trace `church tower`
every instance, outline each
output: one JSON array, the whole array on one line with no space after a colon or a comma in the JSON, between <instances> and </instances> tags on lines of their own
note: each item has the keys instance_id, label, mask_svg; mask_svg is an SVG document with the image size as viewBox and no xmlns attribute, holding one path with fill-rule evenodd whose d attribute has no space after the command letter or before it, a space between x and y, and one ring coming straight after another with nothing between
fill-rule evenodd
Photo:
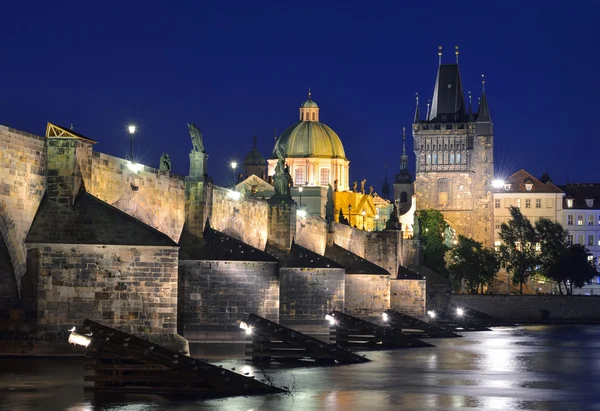
<instances>
[{"instance_id":1,"label":"church tower","mask_svg":"<svg viewBox=\"0 0 600 411\"><path fill-rule=\"evenodd\" d=\"M412 198L414 194L414 179L408 169L408 155L406 151L406 128L403 126L402 133L402 151L400 165L400 173L396 175L393 186L394 190L394 200L398 208L399 215L402 215L408 211L409 211L412 205ZM417 101L417 114L418 112L418 99Z\"/></svg>"},{"instance_id":2,"label":"church tower","mask_svg":"<svg viewBox=\"0 0 600 411\"><path fill-rule=\"evenodd\" d=\"M472 112L469 92L469 106L467 110L464 98L458 62L458 46L455 51L456 64L442 64L442 50L440 45L438 54L439 66L432 100L425 119L421 120L417 109L413 126L414 149L416 157L416 181L415 185L417 210L436 208L441 211L455 235L461 234L481 242L488 247L493 247L493 210L491 186L494 175L493 146L493 127L485 91L485 81L482 82L482 94L477 114Z\"/></svg>"}]
</instances>

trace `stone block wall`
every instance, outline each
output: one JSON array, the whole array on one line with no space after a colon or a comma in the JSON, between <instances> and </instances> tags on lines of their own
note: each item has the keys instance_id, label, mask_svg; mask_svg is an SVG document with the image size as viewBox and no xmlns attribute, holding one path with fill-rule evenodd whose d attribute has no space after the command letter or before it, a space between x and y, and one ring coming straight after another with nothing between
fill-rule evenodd
<instances>
[{"instance_id":1,"label":"stone block wall","mask_svg":"<svg viewBox=\"0 0 600 411\"><path fill-rule=\"evenodd\" d=\"M315 333L326 333L329 327L324 315L333 310L343 311L345 295L345 269L341 268L280 268L280 323L287 326L297 329L302 332Z\"/></svg>"},{"instance_id":2,"label":"stone block wall","mask_svg":"<svg viewBox=\"0 0 600 411\"><path fill-rule=\"evenodd\" d=\"M418 318L426 316L426 280L394 280L391 280L390 287L390 309Z\"/></svg>"},{"instance_id":3,"label":"stone block wall","mask_svg":"<svg viewBox=\"0 0 600 411\"><path fill-rule=\"evenodd\" d=\"M260 250L264 250L266 245L267 240L269 219L268 206L266 201L248 197L241 197L237 200L231 197L231 190L216 186L212 186L212 198L211 207L209 215L211 226L217 230L240 240Z\"/></svg>"},{"instance_id":4,"label":"stone block wall","mask_svg":"<svg viewBox=\"0 0 600 411\"><path fill-rule=\"evenodd\" d=\"M413 239L407 239L401 238L401 246L399 249L399 259L400 265L411 269L417 273L421 264L421 245L419 240Z\"/></svg>"},{"instance_id":5,"label":"stone block wall","mask_svg":"<svg viewBox=\"0 0 600 411\"><path fill-rule=\"evenodd\" d=\"M366 234L364 258L388 271L391 275L391 278L397 278L398 268L400 264L401 230L389 230L379 232L367 232Z\"/></svg>"},{"instance_id":6,"label":"stone block wall","mask_svg":"<svg viewBox=\"0 0 600 411\"><path fill-rule=\"evenodd\" d=\"M48 244L29 244L32 264L27 276L32 285L30 291L33 295L24 296L27 310L33 311L38 333L63 332L75 325L80 325L86 318L134 334L176 334L177 320L177 273L178 247L173 247Z\"/></svg>"},{"instance_id":7,"label":"stone block wall","mask_svg":"<svg viewBox=\"0 0 600 411\"><path fill-rule=\"evenodd\" d=\"M426 277L426 289L427 295L426 300L427 310L444 311L450 304L452 294L452 288L450 280L441 275L425 265L421 265L419 269L419 274Z\"/></svg>"},{"instance_id":8,"label":"stone block wall","mask_svg":"<svg viewBox=\"0 0 600 411\"><path fill-rule=\"evenodd\" d=\"M365 259L365 238L366 232L362 230L359 230L344 224L334 223L334 243Z\"/></svg>"},{"instance_id":9,"label":"stone block wall","mask_svg":"<svg viewBox=\"0 0 600 411\"><path fill-rule=\"evenodd\" d=\"M253 313L273 321L279 322L279 291L278 262L196 261L184 260L179 262L179 311L180 321L179 334L190 340L208 340L241 339L239 323L246 315Z\"/></svg>"},{"instance_id":10,"label":"stone block wall","mask_svg":"<svg viewBox=\"0 0 600 411\"><path fill-rule=\"evenodd\" d=\"M0 298L17 298L20 291L21 278L26 270L26 260L27 254L24 241L45 190L46 179L45 175L46 157L45 139L41 137L0 125L0 233L6 246L6 250L10 259L9 265L15 278L10 287L3 288L2 294L10 293L10 295L0 295Z\"/></svg>"},{"instance_id":11,"label":"stone block wall","mask_svg":"<svg viewBox=\"0 0 600 411\"><path fill-rule=\"evenodd\" d=\"M305 217L297 217L296 224L296 232L295 239L296 243L304 247L321 255L324 255L327 242L327 221L320 217L309 216Z\"/></svg>"},{"instance_id":12,"label":"stone block wall","mask_svg":"<svg viewBox=\"0 0 600 411\"><path fill-rule=\"evenodd\" d=\"M279 201L273 197L269 201L268 205L269 209L268 218L268 238L270 243L281 250L290 250L296 234L297 210L296 203L292 201Z\"/></svg>"},{"instance_id":13,"label":"stone block wall","mask_svg":"<svg viewBox=\"0 0 600 411\"><path fill-rule=\"evenodd\" d=\"M145 166L138 173L130 170L129 161L101 153L94 152L92 158L92 168L91 185L86 185L87 191L95 196L164 233L177 242L181 233L185 219L185 186L183 178L174 174Z\"/></svg>"},{"instance_id":14,"label":"stone block wall","mask_svg":"<svg viewBox=\"0 0 600 411\"><path fill-rule=\"evenodd\" d=\"M548 322L600 322L600 296L576 296L544 295L452 295L452 305L462 305L508 321L533 323Z\"/></svg>"},{"instance_id":15,"label":"stone block wall","mask_svg":"<svg viewBox=\"0 0 600 411\"><path fill-rule=\"evenodd\" d=\"M371 318L380 317L383 312L390 308L390 275L362 274L347 274L345 278L345 307L344 312L348 314L362 318Z\"/></svg>"}]
</instances>

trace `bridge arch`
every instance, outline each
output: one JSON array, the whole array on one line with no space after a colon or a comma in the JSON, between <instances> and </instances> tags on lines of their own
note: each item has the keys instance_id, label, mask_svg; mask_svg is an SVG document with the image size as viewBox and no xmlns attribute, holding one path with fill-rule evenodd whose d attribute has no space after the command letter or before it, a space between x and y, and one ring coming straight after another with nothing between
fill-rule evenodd
<instances>
[{"instance_id":1,"label":"bridge arch","mask_svg":"<svg viewBox=\"0 0 600 411\"><path fill-rule=\"evenodd\" d=\"M152 212L148 211L148 208L141 199L133 197L129 198L122 198L111 205L133 217L154 228L158 228L158 219Z\"/></svg>"}]
</instances>

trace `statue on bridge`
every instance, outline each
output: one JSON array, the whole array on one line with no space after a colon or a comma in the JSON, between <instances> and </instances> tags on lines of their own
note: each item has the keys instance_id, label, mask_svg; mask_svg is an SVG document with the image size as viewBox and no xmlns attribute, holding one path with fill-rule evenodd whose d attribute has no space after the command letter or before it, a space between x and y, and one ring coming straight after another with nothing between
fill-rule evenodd
<instances>
[{"instance_id":1,"label":"statue on bridge","mask_svg":"<svg viewBox=\"0 0 600 411\"><path fill-rule=\"evenodd\" d=\"M194 123L188 123L188 127L191 138L192 139L193 151L200 152L205 152L205 148L204 147L202 134L198 128Z\"/></svg>"},{"instance_id":2,"label":"statue on bridge","mask_svg":"<svg viewBox=\"0 0 600 411\"><path fill-rule=\"evenodd\" d=\"M289 166L285 165L285 157L284 153L285 145L281 144L277 144L275 151L278 158L278 161L275 168L275 174L273 175L273 179L275 191L275 197L286 197L291 199L291 186L294 184L289 171Z\"/></svg>"},{"instance_id":3,"label":"statue on bridge","mask_svg":"<svg viewBox=\"0 0 600 411\"><path fill-rule=\"evenodd\" d=\"M361 194L365 195L365 187L366 179L363 179L361 182Z\"/></svg>"},{"instance_id":4,"label":"statue on bridge","mask_svg":"<svg viewBox=\"0 0 600 411\"><path fill-rule=\"evenodd\" d=\"M159 170L163 171L167 171L170 172L171 170L171 161L170 157L168 153L163 153L160 159L160 161Z\"/></svg>"},{"instance_id":5,"label":"statue on bridge","mask_svg":"<svg viewBox=\"0 0 600 411\"><path fill-rule=\"evenodd\" d=\"M334 210L333 193L332 186L328 184L327 199L325 206L325 217L326 221L330 222L334 221Z\"/></svg>"}]
</instances>

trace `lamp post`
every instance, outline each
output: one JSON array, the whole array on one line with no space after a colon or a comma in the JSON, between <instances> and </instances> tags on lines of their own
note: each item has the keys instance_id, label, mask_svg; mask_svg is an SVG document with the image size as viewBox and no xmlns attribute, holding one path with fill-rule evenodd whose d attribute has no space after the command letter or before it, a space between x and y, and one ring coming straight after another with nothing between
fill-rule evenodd
<instances>
[{"instance_id":1,"label":"lamp post","mask_svg":"<svg viewBox=\"0 0 600 411\"><path fill-rule=\"evenodd\" d=\"M363 232L365 229L365 217L366 213L363 209L361 213L362 214L363 224Z\"/></svg>"},{"instance_id":2,"label":"lamp post","mask_svg":"<svg viewBox=\"0 0 600 411\"><path fill-rule=\"evenodd\" d=\"M129 124L128 129L130 136L130 156L129 160L133 163L133 140L136 129L136 126L134 125L130 125Z\"/></svg>"},{"instance_id":3,"label":"lamp post","mask_svg":"<svg viewBox=\"0 0 600 411\"><path fill-rule=\"evenodd\" d=\"M348 221L350 226L352 227L351 220L351 212L352 206L350 203L348 206L348 217L349 221Z\"/></svg>"},{"instance_id":4,"label":"lamp post","mask_svg":"<svg viewBox=\"0 0 600 411\"><path fill-rule=\"evenodd\" d=\"M302 197L303 187L301 186L299 186L298 191L299 191L300 201L300 207L302 207Z\"/></svg>"},{"instance_id":5,"label":"lamp post","mask_svg":"<svg viewBox=\"0 0 600 411\"><path fill-rule=\"evenodd\" d=\"M235 190L236 182L236 175L237 163L236 161L232 161L231 164L230 163L233 173L233 187Z\"/></svg>"}]
</instances>

